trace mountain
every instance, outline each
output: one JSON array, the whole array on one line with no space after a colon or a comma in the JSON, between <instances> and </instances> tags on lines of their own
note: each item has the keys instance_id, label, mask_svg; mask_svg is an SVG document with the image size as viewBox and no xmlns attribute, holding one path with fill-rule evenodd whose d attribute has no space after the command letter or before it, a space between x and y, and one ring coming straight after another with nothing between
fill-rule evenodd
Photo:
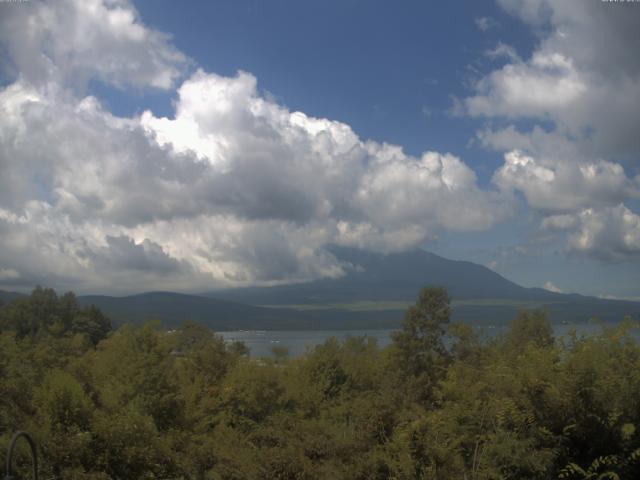
<instances>
[{"instance_id":1,"label":"mountain","mask_svg":"<svg viewBox=\"0 0 640 480\"><path fill-rule=\"evenodd\" d=\"M8 303L18 298L20 298L26 296L25 294L20 293L16 292L6 291L0 290L0 303Z\"/></svg>"},{"instance_id":2,"label":"mountain","mask_svg":"<svg viewBox=\"0 0 640 480\"><path fill-rule=\"evenodd\" d=\"M324 279L307 283L281 286L233 289L210 292L207 296L254 305L285 307L303 313L320 310L323 306L332 309L332 314L348 318L350 314L368 312L369 316L382 322L382 318L394 318L397 324L408 304L413 302L421 288L427 285L445 286L453 301L455 319L484 324L499 324L509 321L522 309L540 308L547 311L551 321L572 323L587 321L593 317L606 321L619 321L627 315L640 319L640 303L602 299L574 294L561 294L538 288L525 288L505 278L486 267L467 261L450 260L422 250L390 254L379 254L351 248L333 247L331 252L348 267L346 276L336 279Z\"/></svg>"},{"instance_id":3,"label":"mountain","mask_svg":"<svg viewBox=\"0 0 640 480\"><path fill-rule=\"evenodd\" d=\"M390 254L379 254L351 248L333 247L332 252L342 263L348 266L346 275L337 279L324 279L302 284L268 287L246 288L216 291L206 294L212 297L260 305L272 305L349 302L369 300L386 301L413 301L422 287L426 285L437 285L445 287L453 299L496 299L552 301L566 298L566 296L537 288L526 288L508 280L488 268L471 262L450 260L422 250Z\"/></svg>"},{"instance_id":4,"label":"mountain","mask_svg":"<svg viewBox=\"0 0 640 480\"><path fill-rule=\"evenodd\" d=\"M354 249L333 247L331 252L347 266L347 275L337 279L325 279L307 283L282 286L222 290L199 295L190 295L167 292L153 292L121 297L95 295L79 296L78 300L82 305L95 304L117 324L158 320L170 328L188 320L202 323L215 330L317 330L398 328L407 307L414 302L421 288L427 285L446 286L452 299L453 319L480 325L499 325L510 321L522 309L545 309L552 322L580 323L596 317L608 322L620 321L627 315L640 319L640 302L606 300L573 294L560 294L537 288L525 288L480 265L471 262L450 260L422 250L391 254L378 254ZM0 291L0 300L9 301L22 295Z\"/></svg>"},{"instance_id":5,"label":"mountain","mask_svg":"<svg viewBox=\"0 0 640 480\"><path fill-rule=\"evenodd\" d=\"M171 327L179 326L185 321L192 321L204 324L215 330L254 329L258 327L274 329L283 328L289 328L295 313L287 310L283 317L278 310L259 307L194 295L190 295L167 292L149 292L141 294L121 297L94 295L79 296L78 300L81 305L88 305L93 304L99 308L117 324L128 323L142 323L148 321L159 320L164 326Z\"/></svg>"},{"instance_id":6,"label":"mountain","mask_svg":"<svg viewBox=\"0 0 640 480\"><path fill-rule=\"evenodd\" d=\"M159 321L167 328L180 326L184 321L193 321L203 324L216 331L243 330L322 330L394 328L398 326L402 316L395 310L390 316L388 311L352 311L329 308L319 310L301 311L294 309L260 307L195 295L191 295L168 292L151 292L142 294L120 297L97 295L78 296L78 300L81 305L94 305L101 309L116 325L127 323L139 324L150 321Z\"/></svg>"}]
</instances>

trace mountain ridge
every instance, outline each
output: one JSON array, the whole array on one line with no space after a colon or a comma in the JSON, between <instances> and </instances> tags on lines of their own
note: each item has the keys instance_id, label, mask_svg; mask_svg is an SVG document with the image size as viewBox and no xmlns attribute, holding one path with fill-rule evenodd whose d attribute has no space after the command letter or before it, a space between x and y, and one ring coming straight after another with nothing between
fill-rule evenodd
<instances>
[{"instance_id":1,"label":"mountain ridge","mask_svg":"<svg viewBox=\"0 0 640 480\"><path fill-rule=\"evenodd\" d=\"M215 330L312 330L398 328L407 306L413 303L421 288L428 284L446 287L453 302L453 319L466 321L473 324L496 325L508 322L522 309L541 308L546 310L552 322L584 323L594 316L608 322L621 321L626 314L640 319L640 302L603 299L575 294L556 293L539 288L522 287L486 267L464 260L450 260L422 249L401 253L382 254L344 247L331 247L332 252L347 268L346 276L336 279L322 279L311 282L270 287L248 287L193 294L155 291L123 296L93 295L79 295L78 300L81 305L95 304L117 324L159 320L165 327L176 327L186 320L202 323ZM18 298L23 294L0 291L0 300Z\"/></svg>"},{"instance_id":2,"label":"mountain ridge","mask_svg":"<svg viewBox=\"0 0 640 480\"><path fill-rule=\"evenodd\" d=\"M460 299L481 298L499 298L525 300L556 300L567 294L560 294L535 287L531 288L523 287L484 266L464 260L451 260L423 250L413 250L406 252L387 254L379 254L351 248L334 246L329 249L343 264L352 266L343 277L336 279L322 279L311 282L269 287L250 287L212 291L202 293L207 296L253 304L283 304L317 300L321 301L368 300L374 298L382 300L413 300L424 285L428 284L446 287L452 298Z\"/></svg>"}]
</instances>

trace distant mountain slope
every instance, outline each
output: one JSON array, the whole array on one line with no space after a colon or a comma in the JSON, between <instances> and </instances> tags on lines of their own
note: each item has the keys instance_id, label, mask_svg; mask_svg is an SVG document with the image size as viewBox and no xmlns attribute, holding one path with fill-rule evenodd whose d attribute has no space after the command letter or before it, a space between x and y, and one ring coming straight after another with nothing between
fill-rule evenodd
<instances>
[{"instance_id":1,"label":"distant mountain slope","mask_svg":"<svg viewBox=\"0 0 640 480\"><path fill-rule=\"evenodd\" d=\"M508 280L490 269L472 262L450 260L422 250L390 254L380 254L349 248L333 247L332 251L337 258L353 267L344 277L337 279L325 279L303 284L269 287L248 288L217 291L206 294L213 297L256 305L288 306L302 313L309 307L330 304L337 308L330 314L341 316L347 321L355 313L368 314L370 318L385 323L384 318L394 318L397 326L405 308L397 307L398 301L413 302L421 288L427 285L437 285L446 287L454 303L454 319L485 324L499 324L509 321L523 308L541 308L547 311L552 322L585 322L594 316L608 322L620 321L627 315L640 320L640 302L606 300L574 294L560 294L537 288L526 288ZM357 306L358 302L378 302L382 307L373 308L369 311L347 312L350 304ZM317 318L329 318L329 311L314 312ZM384 312L384 304L397 304Z\"/></svg>"},{"instance_id":2,"label":"distant mountain slope","mask_svg":"<svg viewBox=\"0 0 640 480\"><path fill-rule=\"evenodd\" d=\"M267 329L290 328L296 313L289 311L281 312L275 309L263 308L193 295L189 295L167 292L150 292L137 295L118 297L95 295L79 296L78 300L80 304L85 305L93 304L99 308L117 324L128 323L141 323L154 320L160 320L167 327L178 326L185 321L193 321L205 324L215 330L255 329L262 325Z\"/></svg>"},{"instance_id":3,"label":"distant mountain slope","mask_svg":"<svg viewBox=\"0 0 640 480\"><path fill-rule=\"evenodd\" d=\"M550 301L564 300L566 296L540 289L522 287L485 267L471 262L450 260L422 250L391 254L380 254L349 248L333 247L332 251L338 259L354 267L344 277L337 279L325 279L303 284L270 287L248 288L217 291L207 294L212 297L259 305L266 305L349 302L367 300L413 300L424 285L438 285L446 287L453 299L504 299Z\"/></svg>"},{"instance_id":4,"label":"distant mountain slope","mask_svg":"<svg viewBox=\"0 0 640 480\"><path fill-rule=\"evenodd\" d=\"M522 309L541 308L546 310L552 322L578 323L597 317L608 322L621 321L625 315L640 319L640 303L599 299L573 294L559 294L536 288L521 287L487 268L470 262L449 260L421 250L385 255L347 248L334 247L332 252L351 267L347 275L338 279L326 279L308 283L275 287L248 288L218 291L201 295L189 295L166 292L153 292L122 297L100 296L80 296L78 300L82 305L95 304L117 324L129 322L136 323L158 320L168 327L177 326L187 320L202 323L215 330L306 330L398 328L408 305L414 302L421 288L427 285L439 285L447 288L453 301L453 319L466 321L473 324L496 325L510 321ZM0 299L11 300L20 294L0 291Z\"/></svg>"},{"instance_id":5,"label":"distant mountain slope","mask_svg":"<svg viewBox=\"0 0 640 480\"><path fill-rule=\"evenodd\" d=\"M206 325L215 331L244 330L322 330L396 328L402 319L402 311L395 310L367 311L355 312L331 308L317 311L300 311L295 309L258 307L194 295L189 295L166 292L151 292L138 295L119 297L92 295L77 297L81 305L96 305L117 325L128 323L139 324L156 320L160 321L163 326L171 328L179 326L186 321L193 321Z\"/></svg>"},{"instance_id":6,"label":"distant mountain slope","mask_svg":"<svg viewBox=\"0 0 640 480\"><path fill-rule=\"evenodd\" d=\"M14 300L15 299L27 296L24 294L16 292L6 291L0 290L0 302L4 303L8 303Z\"/></svg>"},{"instance_id":7,"label":"distant mountain slope","mask_svg":"<svg viewBox=\"0 0 640 480\"><path fill-rule=\"evenodd\" d=\"M124 323L142 323L158 319L165 327L176 327L188 320L204 324L216 331L241 330L325 330L395 328L401 324L406 305L394 304L353 309L348 306L327 304L322 308L307 308L303 305L292 305L287 308L259 307L194 295L188 295L166 292L153 292L123 297L95 296L81 296L77 298L82 305L95 304L118 325ZM545 308L553 322L565 321L571 323L583 322L595 316L609 322L619 321L626 315L640 316L640 303L615 301L576 296L567 296L567 301L523 303L494 299L460 302L454 299L453 320L461 320L478 325L497 325L507 323L523 308Z\"/></svg>"}]
</instances>

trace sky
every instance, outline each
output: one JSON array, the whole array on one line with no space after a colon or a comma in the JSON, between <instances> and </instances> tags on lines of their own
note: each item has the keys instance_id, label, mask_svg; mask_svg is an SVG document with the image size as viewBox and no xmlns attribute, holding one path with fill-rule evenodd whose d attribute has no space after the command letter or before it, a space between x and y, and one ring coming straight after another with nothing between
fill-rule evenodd
<instances>
[{"instance_id":1,"label":"sky","mask_svg":"<svg viewBox=\"0 0 640 480\"><path fill-rule=\"evenodd\" d=\"M340 263L327 247L337 244L390 254L420 247L449 258L479 262L521 285L614 298L640 298L640 3L593 0L511 0L446 2L359 0L304 2L289 0L242 0L175 2L160 0L31 0L0 3L0 289L25 291L37 284L84 293L128 294L151 290L199 292L237 286L282 284L342 276L356 266Z\"/></svg>"}]
</instances>

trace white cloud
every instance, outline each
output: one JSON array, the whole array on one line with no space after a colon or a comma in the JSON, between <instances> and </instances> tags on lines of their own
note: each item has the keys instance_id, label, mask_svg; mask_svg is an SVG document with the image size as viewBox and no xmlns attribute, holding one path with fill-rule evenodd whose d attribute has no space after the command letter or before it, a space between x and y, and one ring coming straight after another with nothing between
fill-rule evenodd
<instances>
[{"instance_id":1,"label":"white cloud","mask_svg":"<svg viewBox=\"0 0 640 480\"><path fill-rule=\"evenodd\" d=\"M494 18L490 17L482 16L484 17L476 17L474 20L476 27L483 32L485 32L491 29L499 26L499 24Z\"/></svg>"},{"instance_id":2,"label":"white cloud","mask_svg":"<svg viewBox=\"0 0 640 480\"><path fill-rule=\"evenodd\" d=\"M519 17L533 27L540 35L540 43L526 62L512 56L507 64L489 73L477 82L474 94L463 100L461 104L468 114L474 116L545 119L553 122L560 131L588 139L594 152L599 155L635 154L640 146L640 139L634 130L640 119L640 58L631 46L637 44L640 9L594 1L570 0L559 2L548 0L499 0L500 4L509 12Z\"/></svg>"},{"instance_id":3,"label":"white cloud","mask_svg":"<svg viewBox=\"0 0 640 480\"><path fill-rule=\"evenodd\" d=\"M516 145L522 148L509 150L504 154L504 164L494 173L493 182L506 191L518 191L523 194L528 206L542 217L540 225L543 230L554 235L550 237L565 236L569 250L589 255L604 260L617 261L636 254L635 247L629 236L630 223L621 219L636 215L623 205L625 201L640 198L640 183L626 175L624 168L619 164L599 159L583 158L577 145L556 134L549 134L537 129L527 135L511 129L493 132L483 132L480 136L482 143L498 148ZM628 213L622 216L621 209Z\"/></svg>"},{"instance_id":4,"label":"white cloud","mask_svg":"<svg viewBox=\"0 0 640 480\"><path fill-rule=\"evenodd\" d=\"M549 2L548 0L498 0L498 3L506 10L512 14L518 16L527 22L533 25L539 25L548 20L551 14Z\"/></svg>"},{"instance_id":5,"label":"white cloud","mask_svg":"<svg viewBox=\"0 0 640 480\"><path fill-rule=\"evenodd\" d=\"M637 185L625 175L624 169L618 164L601 160L593 161L582 161L565 157L551 158L542 156L534 157L516 149L505 153L505 164L494 173L494 181L503 188L516 189L523 192L530 206L545 213L571 212L588 206L615 205L630 197L640 197L640 190Z\"/></svg>"},{"instance_id":6,"label":"white cloud","mask_svg":"<svg viewBox=\"0 0 640 480\"><path fill-rule=\"evenodd\" d=\"M624 203L640 197L640 182L629 174L629 165L637 161L640 142L636 127L640 122L640 58L629 45L637 44L640 10L596 1L497 0L505 10L525 22L539 38L530 58L522 59L512 50L502 44L486 54L496 59L503 58L505 63L482 77L475 83L471 96L456 102L456 110L470 116L491 120L486 128L478 132L477 138L482 146L503 152L504 164L494 173L493 181L504 190L522 192L529 207L542 217L540 224L547 238L565 237L569 250L608 260L619 260L635 256L634 214ZM539 124L527 131L503 123L523 120L545 123L544 130ZM613 159L628 159L627 172L622 164Z\"/></svg>"},{"instance_id":7,"label":"white cloud","mask_svg":"<svg viewBox=\"0 0 640 480\"><path fill-rule=\"evenodd\" d=\"M568 230L573 228L577 226L578 222L577 217L573 215L567 214L561 214L559 215L552 215L544 218L541 225L543 229L556 230Z\"/></svg>"},{"instance_id":8,"label":"white cloud","mask_svg":"<svg viewBox=\"0 0 640 480\"><path fill-rule=\"evenodd\" d=\"M492 260L485 265L492 270L497 270L499 265L498 261L494 260Z\"/></svg>"},{"instance_id":9,"label":"white cloud","mask_svg":"<svg viewBox=\"0 0 640 480\"><path fill-rule=\"evenodd\" d=\"M398 146L362 141L347 124L291 111L258 92L256 78L244 71L230 78L198 70L180 85L172 118L156 117L151 111L132 118L115 117L95 98L84 94L72 80L96 78L116 84L168 88L177 77L185 57L174 50L164 36L143 26L130 4L122 1L80 3L62 0L36 5L12 15L12 30L32 31L31 41L21 44L13 38L8 45L21 76L0 93L0 263L20 271L24 285L38 282L87 291L125 291L154 289L199 290L225 285L268 284L341 276L344 268L325 247L333 243L391 252L413 247L445 230L462 231L487 229L510 214L499 192L480 189L473 171L459 157L429 151L418 158L407 154Z\"/></svg>"},{"instance_id":10,"label":"white cloud","mask_svg":"<svg viewBox=\"0 0 640 480\"><path fill-rule=\"evenodd\" d=\"M378 155L378 159L364 175L357 192L356 203L371 218L381 224L390 226L405 223L427 226L431 225L440 225L450 230L484 230L496 222L496 216L503 217L507 212L497 195L492 195L477 188L475 173L455 156L429 152L423 155L419 161L409 161L403 156L389 160L383 152L375 144L371 149Z\"/></svg>"},{"instance_id":11,"label":"white cloud","mask_svg":"<svg viewBox=\"0 0 640 480\"><path fill-rule=\"evenodd\" d=\"M517 57L509 56L517 63L510 63L481 79L476 85L477 94L464 100L467 112L473 116L535 117L553 117L563 114L566 109L583 102L588 90L585 80L575 68L571 59L557 52L536 52L528 63L519 62Z\"/></svg>"},{"instance_id":12,"label":"white cloud","mask_svg":"<svg viewBox=\"0 0 640 480\"><path fill-rule=\"evenodd\" d=\"M550 281L546 281L544 285L543 284L543 289L556 293L564 293L564 291L556 286Z\"/></svg>"},{"instance_id":13,"label":"white cloud","mask_svg":"<svg viewBox=\"0 0 640 480\"><path fill-rule=\"evenodd\" d=\"M569 245L573 250L591 255L604 260L613 261L622 261L632 256L640 256L640 216L634 213L622 205L600 209L586 209L578 214L579 227L576 233L571 235Z\"/></svg>"},{"instance_id":14,"label":"white cloud","mask_svg":"<svg viewBox=\"0 0 640 480\"><path fill-rule=\"evenodd\" d=\"M14 269L10 268L0 268L0 282L9 281L13 281L21 277L18 271Z\"/></svg>"},{"instance_id":15,"label":"white cloud","mask_svg":"<svg viewBox=\"0 0 640 480\"><path fill-rule=\"evenodd\" d=\"M492 49L486 50L484 53L487 57L495 59L506 58L514 62L521 62L521 58L513 47L509 45L500 42Z\"/></svg>"},{"instance_id":16,"label":"white cloud","mask_svg":"<svg viewBox=\"0 0 640 480\"><path fill-rule=\"evenodd\" d=\"M117 86L152 87L164 89L172 88L187 62L187 58L170 44L168 36L146 27L140 20L134 7L127 0L53 0L47 2L35 1L25 2L18 6L6 2L0 5L0 40L6 47L11 57L15 72L24 81L40 86L50 82L69 87L84 88L89 79L96 78Z\"/></svg>"}]
</instances>

